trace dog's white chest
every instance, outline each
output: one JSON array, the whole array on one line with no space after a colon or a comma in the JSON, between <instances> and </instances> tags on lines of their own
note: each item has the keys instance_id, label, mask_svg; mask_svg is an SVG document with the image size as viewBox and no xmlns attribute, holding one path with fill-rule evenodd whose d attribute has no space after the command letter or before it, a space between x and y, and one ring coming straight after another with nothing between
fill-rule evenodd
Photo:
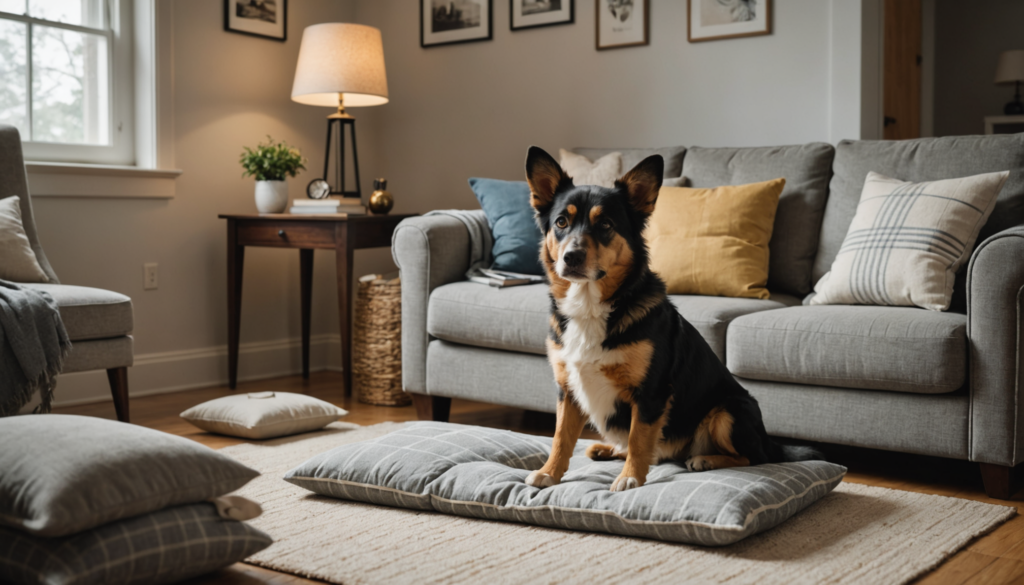
<instances>
[{"instance_id":1,"label":"dog's white chest","mask_svg":"<svg viewBox=\"0 0 1024 585\"><path fill-rule=\"evenodd\" d=\"M618 390L602 371L603 367L621 363L622 357L620 351L604 349L603 344L606 337L608 317L611 311L610 304L601 302L600 291L594 283L573 283L569 288L566 297L557 301L559 311L569 319L561 338L562 344L559 357L565 364L567 375L567 383L574 399L605 438L614 439L606 433L606 421L614 413Z\"/></svg>"}]
</instances>

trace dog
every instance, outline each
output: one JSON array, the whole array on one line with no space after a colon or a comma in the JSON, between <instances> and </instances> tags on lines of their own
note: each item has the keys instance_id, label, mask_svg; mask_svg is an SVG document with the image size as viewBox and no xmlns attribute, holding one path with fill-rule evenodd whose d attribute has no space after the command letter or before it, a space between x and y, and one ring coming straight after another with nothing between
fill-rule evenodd
<instances>
[{"instance_id":1,"label":"dog","mask_svg":"<svg viewBox=\"0 0 1024 585\"><path fill-rule=\"evenodd\" d=\"M551 453L545 464L526 478L527 485L542 488L558 484L566 471L578 438L588 420L608 444L592 444L585 453L594 460L625 459L624 467L611 486L611 491L624 491L645 485L650 465L667 460L679 461L692 471L822 458L815 449L777 444L767 434L757 401L736 381L696 329L679 314L668 299L664 282L651 269L643 232L657 201L665 163L660 155L649 156L615 182L614 187L576 186L552 157L540 148L530 147L525 164L536 220L542 233L541 258L548 279L551 311L547 352L558 390L557 422Z\"/></svg>"}]
</instances>

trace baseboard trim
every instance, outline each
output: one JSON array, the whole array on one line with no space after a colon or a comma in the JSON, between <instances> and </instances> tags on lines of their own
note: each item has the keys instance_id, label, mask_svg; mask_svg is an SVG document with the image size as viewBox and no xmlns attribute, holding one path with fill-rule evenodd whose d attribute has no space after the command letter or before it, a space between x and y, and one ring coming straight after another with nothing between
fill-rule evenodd
<instances>
[{"instance_id":1,"label":"baseboard trim","mask_svg":"<svg viewBox=\"0 0 1024 585\"><path fill-rule=\"evenodd\" d=\"M227 345L149 353L136 355L133 366L128 369L130 396L139 397L226 384L228 380L227 371ZM244 343L239 348L239 381L252 381L301 373L301 337ZM61 375L58 379L53 406L58 407L107 401L111 400L106 374L102 370ZM323 334L310 337L310 371L341 371L340 346L340 334Z\"/></svg>"}]
</instances>

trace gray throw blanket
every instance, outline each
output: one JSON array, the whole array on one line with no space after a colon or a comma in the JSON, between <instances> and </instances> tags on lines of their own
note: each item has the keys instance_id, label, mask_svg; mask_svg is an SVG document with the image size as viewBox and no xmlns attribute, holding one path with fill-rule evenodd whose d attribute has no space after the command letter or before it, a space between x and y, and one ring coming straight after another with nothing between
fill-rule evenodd
<instances>
[{"instance_id":1,"label":"gray throw blanket","mask_svg":"<svg viewBox=\"0 0 1024 585\"><path fill-rule=\"evenodd\" d=\"M456 218L463 223L469 232L471 250L470 267L466 274L467 279L476 276L483 276L481 269L490 268L493 261L491 255L493 240L491 229L485 214L482 210L434 210L424 215L444 215Z\"/></svg>"},{"instance_id":2,"label":"gray throw blanket","mask_svg":"<svg viewBox=\"0 0 1024 585\"><path fill-rule=\"evenodd\" d=\"M56 379L71 348L71 344L54 300L48 293L24 287L14 283L0 280L0 416L14 415L31 400L36 391L40 392L41 402L34 412L49 412Z\"/></svg>"}]
</instances>

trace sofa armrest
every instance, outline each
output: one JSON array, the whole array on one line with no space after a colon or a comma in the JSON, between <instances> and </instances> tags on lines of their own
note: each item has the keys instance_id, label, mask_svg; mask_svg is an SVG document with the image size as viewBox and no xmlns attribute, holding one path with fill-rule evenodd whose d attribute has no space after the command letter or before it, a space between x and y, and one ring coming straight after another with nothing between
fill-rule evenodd
<instances>
[{"instance_id":1,"label":"sofa armrest","mask_svg":"<svg viewBox=\"0 0 1024 585\"><path fill-rule=\"evenodd\" d=\"M393 234L392 253L401 275L402 325L402 373L404 390L415 393L425 393L427 343L429 338L426 328L428 303L431 292L439 286L465 279L470 260L470 234L464 224L456 218L442 215L408 217L398 225Z\"/></svg>"},{"instance_id":2,"label":"sofa armrest","mask_svg":"<svg viewBox=\"0 0 1024 585\"><path fill-rule=\"evenodd\" d=\"M1021 386L1024 351L1022 344L1022 296L1024 292L1024 226L1017 226L991 236L978 246L968 266L967 286L970 390L969 454L972 461L1012 466L1024 460L1024 403Z\"/></svg>"}]
</instances>

